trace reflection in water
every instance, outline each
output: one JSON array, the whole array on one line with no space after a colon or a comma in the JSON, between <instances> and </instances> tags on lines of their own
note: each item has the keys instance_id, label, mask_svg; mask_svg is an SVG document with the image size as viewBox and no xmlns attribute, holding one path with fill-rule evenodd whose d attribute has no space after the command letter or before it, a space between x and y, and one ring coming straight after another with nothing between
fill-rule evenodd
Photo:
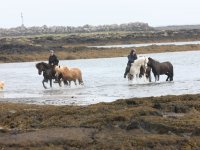
<instances>
[{"instance_id":1,"label":"reflection in water","mask_svg":"<svg viewBox=\"0 0 200 150\"><path fill-rule=\"evenodd\" d=\"M75 60L61 61L59 65L66 65L72 67L80 67L83 73L84 86L75 86L73 83L71 87L63 86L59 88L58 84L53 84L53 88L43 89L42 82L43 77L38 75L37 70L35 67L36 62L24 63L16 63L0 64L0 72L1 80L6 81L6 86L4 90L0 92L0 101L7 101L27 103L62 105L70 104L71 105L83 105L92 104L100 102L109 102L118 99L137 97L157 96L164 95L175 95L193 93L200 93L200 84L199 69L200 51L196 51L194 52L177 52L171 53L149 54L146 55L161 61L170 61L174 66L174 82L165 82L166 76L161 76L160 82L147 83L141 80L130 82L123 78L124 69L125 69L127 61L126 57L95 59ZM153 74L152 76L152 81L154 81Z\"/></svg>"}]
</instances>

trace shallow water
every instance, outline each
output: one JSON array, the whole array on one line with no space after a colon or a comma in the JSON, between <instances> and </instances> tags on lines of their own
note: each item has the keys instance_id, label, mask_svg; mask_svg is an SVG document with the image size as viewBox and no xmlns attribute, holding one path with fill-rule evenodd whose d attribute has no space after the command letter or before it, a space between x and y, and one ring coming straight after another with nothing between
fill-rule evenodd
<instances>
[{"instance_id":1,"label":"shallow water","mask_svg":"<svg viewBox=\"0 0 200 150\"><path fill-rule=\"evenodd\" d=\"M42 82L43 77L38 75L37 69L35 67L36 62L22 63L14 63L0 64L0 80L4 81L6 86L4 90L0 92L0 101L7 101L27 103L46 104L63 105L65 104L82 105L92 104L100 102L110 102L119 99L138 97L158 96L163 95L174 95L198 93L200 92L200 70L199 72L200 64L199 62L200 58L200 51L192 51L188 52L174 52L170 53L148 54L145 55L156 59L160 61L170 61L174 66L174 82L165 82L166 76L161 76L160 82L147 83L142 80L128 82L123 76L127 61L126 57L109 58L95 59L73 60L60 61L60 65L66 65L72 67L77 67L81 68L83 74L84 86L76 86L72 83L72 87L59 87L58 84L53 84L53 88L43 89ZM49 83L45 85L49 87Z\"/></svg>"},{"instance_id":2,"label":"shallow water","mask_svg":"<svg viewBox=\"0 0 200 150\"><path fill-rule=\"evenodd\" d=\"M132 44L116 45L112 45L96 46L88 46L88 47L103 48L122 48L137 47L142 47L154 45L159 45L157 46L162 45L185 45L196 44L200 44L200 41L189 41L187 42L172 42L156 43L147 43L143 44L145 43L141 44Z\"/></svg>"}]
</instances>

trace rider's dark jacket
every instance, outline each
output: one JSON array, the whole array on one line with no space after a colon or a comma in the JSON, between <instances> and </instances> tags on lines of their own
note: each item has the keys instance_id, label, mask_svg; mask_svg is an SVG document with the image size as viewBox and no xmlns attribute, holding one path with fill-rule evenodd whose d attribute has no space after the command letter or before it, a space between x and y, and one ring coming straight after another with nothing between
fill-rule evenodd
<instances>
[{"instance_id":1,"label":"rider's dark jacket","mask_svg":"<svg viewBox=\"0 0 200 150\"><path fill-rule=\"evenodd\" d=\"M55 56L57 55L51 55L49 58L49 64L52 65L58 65L59 61L57 57Z\"/></svg>"},{"instance_id":2,"label":"rider's dark jacket","mask_svg":"<svg viewBox=\"0 0 200 150\"><path fill-rule=\"evenodd\" d=\"M134 55L130 54L126 57L128 57L128 61L127 65L131 65L132 62L133 64L134 60L138 59L137 58L137 55L135 53Z\"/></svg>"}]
</instances>

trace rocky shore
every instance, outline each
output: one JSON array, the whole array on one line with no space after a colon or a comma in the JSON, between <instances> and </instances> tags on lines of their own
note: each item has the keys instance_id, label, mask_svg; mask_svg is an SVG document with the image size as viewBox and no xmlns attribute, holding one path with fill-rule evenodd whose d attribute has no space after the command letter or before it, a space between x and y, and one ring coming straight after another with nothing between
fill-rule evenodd
<instances>
[{"instance_id":1,"label":"rocky shore","mask_svg":"<svg viewBox=\"0 0 200 150\"><path fill-rule=\"evenodd\" d=\"M200 145L200 94L194 95L168 96L140 98L123 99L110 103L102 103L86 106L61 106L39 105L35 105L8 103L1 103L0 112L0 149L12 150L19 149L49 150L50 149L59 150L70 149L68 150L89 149L144 149L199 149Z\"/></svg>"}]
</instances>

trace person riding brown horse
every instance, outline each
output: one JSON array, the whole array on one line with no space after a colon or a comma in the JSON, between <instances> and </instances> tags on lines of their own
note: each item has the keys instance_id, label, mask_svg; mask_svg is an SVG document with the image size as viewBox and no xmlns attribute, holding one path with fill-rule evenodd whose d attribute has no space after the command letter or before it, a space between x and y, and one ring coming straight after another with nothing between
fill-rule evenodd
<instances>
[{"instance_id":1,"label":"person riding brown horse","mask_svg":"<svg viewBox=\"0 0 200 150\"><path fill-rule=\"evenodd\" d=\"M45 82L51 81L50 82L50 87L52 87L52 79L55 79L55 71L52 65L50 65L44 62L41 62L36 64L36 68L38 69L38 73L40 76L43 72L43 76L44 78L42 82L43 83L43 87L46 89L47 88L44 83Z\"/></svg>"},{"instance_id":2,"label":"person riding brown horse","mask_svg":"<svg viewBox=\"0 0 200 150\"><path fill-rule=\"evenodd\" d=\"M54 53L54 50L50 50L50 55L48 61L49 65L50 65L54 68L56 66L58 66L59 62L58 58L57 57ZM54 83L58 83L58 79L56 78L55 74L53 74L55 79Z\"/></svg>"},{"instance_id":3,"label":"person riding brown horse","mask_svg":"<svg viewBox=\"0 0 200 150\"><path fill-rule=\"evenodd\" d=\"M50 50L50 55L48 60L49 64L55 66L55 65L58 66L59 61L57 57L54 53L54 50Z\"/></svg>"}]
</instances>

